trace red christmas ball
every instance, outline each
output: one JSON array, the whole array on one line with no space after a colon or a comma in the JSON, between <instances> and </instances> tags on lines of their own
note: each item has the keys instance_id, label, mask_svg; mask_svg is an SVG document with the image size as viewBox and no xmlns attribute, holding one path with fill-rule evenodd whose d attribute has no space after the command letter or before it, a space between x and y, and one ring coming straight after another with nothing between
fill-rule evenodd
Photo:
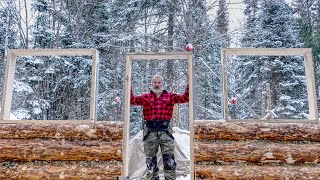
<instances>
[{"instance_id":1,"label":"red christmas ball","mask_svg":"<svg viewBox=\"0 0 320 180\"><path fill-rule=\"evenodd\" d=\"M231 104L235 105L237 103L237 99L236 96L234 96L232 97L230 103L231 101Z\"/></svg>"},{"instance_id":2,"label":"red christmas ball","mask_svg":"<svg viewBox=\"0 0 320 180\"><path fill-rule=\"evenodd\" d=\"M188 43L186 46L186 51L192 51L193 49L193 47L191 43Z\"/></svg>"}]
</instances>

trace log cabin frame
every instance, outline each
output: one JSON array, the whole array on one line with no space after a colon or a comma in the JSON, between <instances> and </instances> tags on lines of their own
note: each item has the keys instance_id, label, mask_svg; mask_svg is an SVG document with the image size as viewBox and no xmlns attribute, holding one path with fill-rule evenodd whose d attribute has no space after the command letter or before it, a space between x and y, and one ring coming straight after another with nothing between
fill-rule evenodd
<instances>
[{"instance_id":1,"label":"log cabin frame","mask_svg":"<svg viewBox=\"0 0 320 180\"><path fill-rule=\"evenodd\" d=\"M194 179L194 141L193 143L194 138L194 134L193 111L193 104L192 73L192 52L146 52L144 53L128 53L126 57L126 74L125 97L125 109L124 114L123 137L123 146L122 150L123 158L122 175L127 177L128 173L128 168L129 160L128 155L129 143L130 109L130 97L131 81L131 77L132 61L137 60L187 60L188 68L188 72L189 94L189 120L190 142L190 175L191 179Z\"/></svg>"},{"instance_id":2,"label":"log cabin frame","mask_svg":"<svg viewBox=\"0 0 320 180\"><path fill-rule=\"evenodd\" d=\"M222 75L222 90L223 96L222 100L223 108L223 117L224 121L232 122L234 121L239 122L237 121L254 122L259 122L264 121L262 122L281 123L314 123L319 124L318 115L318 111L316 97L316 91L315 84L313 63L312 52L312 48L223 48L221 51ZM306 75L307 87L308 102L309 110L309 119L299 120L295 119L279 119L271 120L249 119L228 119L228 100L227 77L227 62L226 58L230 55L239 56L304 56L304 63Z\"/></svg>"},{"instance_id":3,"label":"log cabin frame","mask_svg":"<svg viewBox=\"0 0 320 180\"><path fill-rule=\"evenodd\" d=\"M92 56L91 88L90 97L90 111L89 120L46 120L46 123L94 123L96 120L96 108L98 89L97 85L98 83L98 73L99 53L95 48L88 49L84 49L78 48L80 49L9 49L7 59L6 66L4 83L2 100L1 109L0 119L0 123L36 123L42 121L32 120L24 120L19 122L10 120L10 115L12 99L14 76L16 65L16 58L19 56Z\"/></svg>"}]
</instances>

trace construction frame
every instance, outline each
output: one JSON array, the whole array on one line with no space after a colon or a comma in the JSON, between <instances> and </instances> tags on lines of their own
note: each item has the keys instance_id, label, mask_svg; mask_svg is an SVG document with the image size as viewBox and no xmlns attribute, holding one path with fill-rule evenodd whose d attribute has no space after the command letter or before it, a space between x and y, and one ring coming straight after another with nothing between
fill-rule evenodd
<instances>
[{"instance_id":1,"label":"construction frame","mask_svg":"<svg viewBox=\"0 0 320 180\"><path fill-rule=\"evenodd\" d=\"M16 65L16 58L19 56L92 56L92 70L91 74L92 78L91 81L90 104L90 111L89 120L46 120L46 123L94 123L96 120L96 108L97 98L96 98L98 91L97 85L98 83L98 73L99 53L95 48L88 49L84 49L78 48L80 49L9 49L8 52L6 66L4 83L2 100L1 109L0 119L0 123L18 123L17 121L10 120L10 115L12 99L14 76ZM39 123L44 121L32 120L23 120L18 122L20 123Z\"/></svg>"},{"instance_id":2,"label":"construction frame","mask_svg":"<svg viewBox=\"0 0 320 180\"><path fill-rule=\"evenodd\" d=\"M189 120L190 142L190 175L191 179L194 179L194 141L193 143L194 136L194 132L193 109L193 104L192 73L192 52L147 52L145 53L128 53L126 57L126 74L125 97L125 106L124 115L123 136L123 140L122 153L123 157L122 176L128 176L128 167L129 161L128 157L129 141L130 116L130 97L131 79L132 61L137 60L187 60L188 68L188 72L189 94Z\"/></svg>"},{"instance_id":3,"label":"construction frame","mask_svg":"<svg viewBox=\"0 0 320 180\"><path fill-rule=\"evenodd\" d=\"M259 122L282 123L314 123L319 124L318 116L318 112L316 98L316 91L315 84L313 63L312 52L312 48L223 48L221 51L222 76L222 92L223 97L222 101L223 107L223 120L225 121L232 122L236 121L237 122L241 121L248 122ZM250 119L234 119L228 120L228 91L227 86L228 88L227 81L227 62L226 58L231 55L238 56L300 56L304 57L304 62L307 84L307 89L309 112L309 119L298 119L300 120L292 119L276 119L272 120Z\"/></svg>"}]
</instances>

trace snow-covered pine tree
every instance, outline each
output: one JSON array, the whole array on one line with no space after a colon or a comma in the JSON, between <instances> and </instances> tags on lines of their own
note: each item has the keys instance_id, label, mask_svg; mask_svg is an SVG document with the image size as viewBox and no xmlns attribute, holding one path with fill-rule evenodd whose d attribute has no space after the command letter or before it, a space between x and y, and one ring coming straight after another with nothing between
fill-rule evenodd
<instances>
[{"instance_id":1,"label":"snow-covered pine tree","mask_svg":"<svg viewBox=\"0 0 320 180\"><path fill-rule=\"evenodd\" d=\"M208 14L208 8L203 2L198 4L198 6L194 7L193 16L193 32L192 36L195 42L194 57L193 62L194 60L194 103L195 101L194 111L196 119L222 119L221 108L221 84L220 80L221 74L221 64L220 57L221 59L220 50L229 44L227 32L229 28L228 25L228 20L227 16L223 16L218 13L217 20L215 21L210 18ZM219 33L217 31L219 24L214 22L224 22L223 29ZM221 8L224 8L219 11L228 12L228 10L224 4L220 4Z\"/></svg>"},{"instance_id":2,"label":"snow-covered pine tree","mask_svg":"<svg viewBox=\"0 0 320 180\"><path fill-rule=\"evenodd\" d=\"M319 71L320 63L320 1L318 0L307 0L303 1L293 0L292 5L294 9L294 13L297 17L298 21L299 36L301 40L304 44L304 47L308 48L312 48L315 69L316 87L319 87L320 84L320 75ZM316 93L319 94L320 92Z\"/></svg>"},{"instance_id":3,"label":"snow-covered pine tree","mask_svg":"<svg viewBox=\"0 0 320 180\"><path fill-rule=\"evenodd\" d=\"M2 26L0 26L0 88L0 92L1 92L3 88L4 78L5 67L6 55L6 50L10 48L14 48L17 47L17 41L16 43L17 37L17 23L11 14L15 14L15 9L11 1L3 1L1 2L0 3L0 24L2 24ZM0 93L0 99L2 98L2 93Z\"/></svg>"},{"instance_id":4,"label":"snow-covered pine tree","mask_svg":"<svg viewBox=\"0 0 320 180\"><path fill-rule=\"evenodd\" d=\"M251 106L254 111L260 115L264 115L261 108L262 101L267 84L270 84L271 90L271 109L276 113L277 118L286 119L292 119L307 118L308 110L306 88L306 80L304 70L303 59L296 57L280 57L264 56L262 57L248 57L240 59L238 68L240 76L238 85L241 99ZM288 4L283 0L262 0L259 5L259 9L255 23L251 27L256 27L252 38L248 39L243 38L243 42L246 47L261 48L287 48L300 47L298 36L296 29L296 20L292 15L292 10ZM241 118L257 118L248 110L242 112ZM247 34L253 31L247 26L246 33Z\"/></svg>"}]
</instances>

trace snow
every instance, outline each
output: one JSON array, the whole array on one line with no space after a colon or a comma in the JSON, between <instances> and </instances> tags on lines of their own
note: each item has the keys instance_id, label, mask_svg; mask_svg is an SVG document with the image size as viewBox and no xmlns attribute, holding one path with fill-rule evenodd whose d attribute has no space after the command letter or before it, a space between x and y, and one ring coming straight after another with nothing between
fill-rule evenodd
<instances>
[{"instance_id":1,"label":"snow","mask_svg":"<svg viewBox=\"0 0 320 180\"><path fill-rule=\"evenodd\" d=\"M14 111L13 113L16 118L19 119L29 119L31 117L29 113L26 109L20 108L19 109Z\"/></svg>"},{"instance_id":2,"label":"snow","mask_svg":"<svg viewBox=\"0 0 320 180\"><path fill-rule=\"evenodd\" d=\"M19 92L23 92L32 93L34 92L32 88L26 83L18 81L14 81L13 87L14 89L14 91Z\"/></svg>"}]
</instances>

